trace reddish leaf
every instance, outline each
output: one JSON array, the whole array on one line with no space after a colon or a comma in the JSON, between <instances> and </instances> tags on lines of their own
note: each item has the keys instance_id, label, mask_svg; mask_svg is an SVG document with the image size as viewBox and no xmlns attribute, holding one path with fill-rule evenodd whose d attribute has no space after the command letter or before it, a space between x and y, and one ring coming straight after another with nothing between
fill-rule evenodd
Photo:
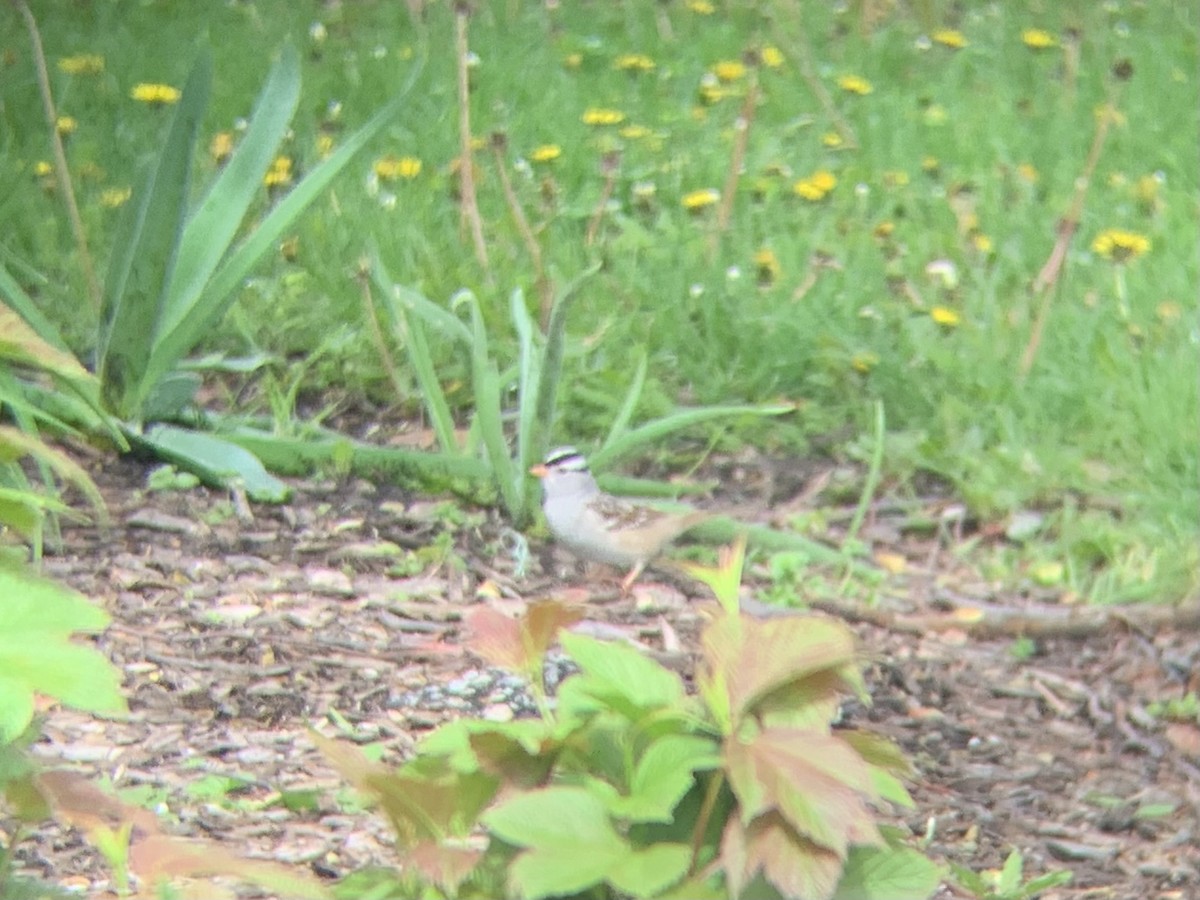
<instances>
[{"instance_id":1,"label":"reddish leaf","mask_svg":"<svg viewBox=\"0 0 1200 900\"><path fill-rule=\"evenodd\" d=\"M423 880L434 885L447 895L457 895L459 887L474 870L484 855L481 849L465 847L446 846L431 842L423 842L410 849L407 855L407 862L421 874Z\"/></svg>"},{"instance_id":2,"label":"reddish leaf","mask_svg":"<svg viewBox=\"0 0 1200 900\"><path fill-rule=\"evenodd\" d=\"M530 606L525 616L520 619L513 619L487 606L482 606L472 611L467 617L467 623L472 635L466 647L494 665L519 672L539 671L543 657L555 640L560 629L568 627L583 618L584 612L581 607L570 606L554 601L543 601Z\"/></svg>"},{"instance_id":3,"label":"reddish leaf","mask_svg":"<svg viewBox=\"0 0 1200 900\"><path fill-rule=\"evenodd\" d=\"M242 859L215 843L157 834L131 842L129 857L130 869L152 884L163 878L228 876L266 888L273 892L289 897L323 900L331 895L318 881L291 867L263 860Z\"/></svg>"},{"instance_id":4,"label":"reddish leaf","mask_svg":"<svg viewBox=\"0 0 1200 900\"><path fill-rule=\"evenodd\" d=\"M852 748L838 738L798 729L773 729L759 734L747 742L733 737L726 739L725 748L730 784L741 805L741 821L745 826L763 813L777 810L802 835L844 857L850 843L876 843L880 839L863 798L874 795L869 768Z\"/></svg>"},{"instance_id":5,"label":"reddish leaf","mask_svg":"<svg viewBox=\"0 0 1200 900\"><path fill-rule=\"evenodd\" d=\"M816 616L795 616L760 620L743 617L719 617L705 630L702 640L710 666L724 672L734 721L739 721L751 711L755 703L771 692L797 681L833 670L843 677L838 686L844 687L855 662L854 635L845 625L834 620Z\"/></svg>"},{"instance_id":6,"label":"reddish leaf","mask_svg":"<svg viewBox=\"0 0 1200 900\"><path fill-rule=\"evenodd\" d=\"M720 858L732 896L737 897L759 873L785 897L802 897L806 900L827 900L836 890L843 868L843 860L835 853L807 840L790 827L778 813L769 813L756 819L746 828L735 818L729 818L723 837Z\"/></svg>"}]
</instances>

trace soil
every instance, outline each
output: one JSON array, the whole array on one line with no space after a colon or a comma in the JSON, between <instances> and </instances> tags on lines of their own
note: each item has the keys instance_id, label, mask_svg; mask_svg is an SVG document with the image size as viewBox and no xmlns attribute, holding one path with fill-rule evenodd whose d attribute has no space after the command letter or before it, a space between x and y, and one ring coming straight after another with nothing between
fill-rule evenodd
<instances>
[{"instance_id":1,"label":"soil","mask_svg":"<svg viewBox=\"0 0 1200 900\"><path fill-rule=\"evenodd\" d=\"M145 466L127 459L97 463L93 473L109 506L110 526L65 523L60 548L50 550L44 568L105 606L114 621L97 643L123 672L132 714L128 721L104 721L63 709L50 710L37 754L45 764L81 771L156 811L168 832L214 839L247 856L277 860L332 879L369 864L396 865L396 854L381 818L357 808L307 736L309 727L374 746L386 761L401 762L422 736L454 714L502 715L513 682L462 650L462 617L474 604L489 603L515 613L538 597L593 598L583 628L657 649L696 634L701 588L652 574L624 601L556 551L537 542L525 575L516 574L513 536L493 512L452 513L437 501L362 482L294 482L295 498L282 506L247 506L216 490L148 491ZM1013 638L981 639L952 628L915 636L857 622L873 705L848 707L848 716L897 740L916 764L915 809L898 815L932 857L976 870L998 867L1014 847L1024 855L1026 877L1069 868L1074 880L1042 895L1059 898L1200 898L1200 733L1195 720L1173 722L1151 714L1147 706L1196 690L1198 643L1193 633L1112 628L1083 639L1043 638L1027 660L1013 654ZM936 610L947 593L1014 606L1040 599L1033 590L1005 597L973 568L968 547L1004 539L980 531L907 537L893 516L914 516L912 505L880 503L865 532L895 570L879 603L916 611ZM97 897L109 896L114 884L102 858L71 826L45 825L16 847L16 869ZM809 472L787 484L776 479L771 502L776 513L821 505L834 473ZM947 500L931 496L918 512L937 518ZM749 572L750 594L769 577L765 565ZM937 896L968 896L948 884ZM268 896L240 886L238 896Z\"/></svg>"}]
</instances>

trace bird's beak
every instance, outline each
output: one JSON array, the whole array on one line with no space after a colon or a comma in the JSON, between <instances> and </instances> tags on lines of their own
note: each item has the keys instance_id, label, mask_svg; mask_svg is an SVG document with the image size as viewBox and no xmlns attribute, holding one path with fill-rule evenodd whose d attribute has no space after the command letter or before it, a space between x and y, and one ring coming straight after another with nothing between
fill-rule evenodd
<instances>
[{"instance_id":1,"label":"bird's beak","mask_svg":"<svg viewBox=\"0 0 1200 900\"><path fill-rule=\"evenodd\" d=\"M528 469L529 473L539 478L545 478L548 474L548 468L543 464L538 464Z\"/></svg>"}]
</instances>

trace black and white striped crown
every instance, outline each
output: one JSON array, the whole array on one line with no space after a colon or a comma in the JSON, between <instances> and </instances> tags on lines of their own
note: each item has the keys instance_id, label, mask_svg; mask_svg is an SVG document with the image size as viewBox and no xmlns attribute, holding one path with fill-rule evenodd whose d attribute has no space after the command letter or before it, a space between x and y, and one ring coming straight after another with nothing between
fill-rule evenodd
<instances>
[{"instance_id":1,"label":"black and white striped crown","mask_svg":"<svg viewBox=\"0 0 1200 900\"><path fill-rule=\"evenodd\" d=\"M544 465L549 469L560 471L568 471L585 472L589 469L586 459L574 446L562 446L549 451L544 460Z\"/></svg>"}]
</instances>

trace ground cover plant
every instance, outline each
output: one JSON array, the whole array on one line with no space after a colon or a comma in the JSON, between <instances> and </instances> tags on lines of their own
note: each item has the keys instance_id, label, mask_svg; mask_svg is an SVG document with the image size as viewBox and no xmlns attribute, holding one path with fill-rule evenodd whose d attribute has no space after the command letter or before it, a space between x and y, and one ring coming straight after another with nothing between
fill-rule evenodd
<instances>
[{"instance_id":1,"label":"ground cover plant","mask_svg":"<svg viewBox=\"0 0 1200 900\"><path fill-rule=\"evenodd\" d=\"M891 10L780 3L746 9L708 4L620 4L584 11L527 4L481 4L469 17L469 73L476 195L487 259L459 231L454 14L438 3L417 14L382 3L332 7L262 3L180 12L86 4L78 16L46 10L45 40L84 225L101 260L139 160L158 146L172 97L138 85L181 87L198 33L219 33L212 104L199 129L211 150L196 178L210 179L239 139L238 121L285 39L302 49L305 92L290 138L262 186L264 209L423 65L406 109L248 283L212 347L272 354L276 370L243 395L276 396L298 373L311 393L333 386L418 409L417 392L397 398L371 341L351 271L372 238L396 280L444 302L463 287L479 294L485 323L506 341L509 291L524 284L531 305L595 261L604 263L573 313L558 431L580 441L611 423L628 383L630 353L645 354L650 375L639 415L663 413L685 392L699 402L786 400L804 405L790 426L775 421L730 435L800 453L834 429L868 427L871 397L885 402L889 432L885 462L893 480L931 471L953 482L977 515L997 522L1016 515L1021 544L995 565L1103 601L1186 594L1195 562L1196 504L1195 191L1195 14L1185 6L988 4ZM37 96L14 11L6 9L5 167L8 184L3 262L85 356L90 351L86 279L72 254L38 119ZM452 344L436 344L433 359L455 409L471 404L463 358ZM1083 175L1091 179L1058 269L1036 284ZM505 200L500 171L524 210L536 257Z\"/></svg>"},{"instance_id":2,"label":"ground cover plant","mask_svg":"<svg viewBox=\"0 0 1200 900\"><path fill-rule=\"evenodd\" d=\"M351 402L432 422L424 443L441 447L446 481L491 477L492 495L520 526L533 509L524 467L553 436L600 448L593 461L654 447L650 467L695 466L749 444L783 460L824 456L849 462L860 478L845 490L858 504L837 560L867 552L857 538L873 495L915 495L931 476L964 505L911 529L975 528L971 564L999 589L1050 597L1062 605L1194 597L1200 561L1196 259L1197 12L1181 4L1099 4L710 4L285 4L266 0L225 6L93 4L38 9L67 172L50 151L35 67L17 3L1 8L0 211L13 226L0 235L0 295L42 339L52 359L22 359L33 339L22 331L5 357L5 405L22 429L123 443L108 413L140 425L148 405L180 424L209 423L211 410L255 423L236 439L283 472L389 473L364 446L318 426ZM184 342L159 323L121 314L123 270L140 291L217 219L221 240L188 256L210 274L233 261L227 294ZM816 600L804 580L815 551L759 552L777 602ZM210 351L211 378L193 407L194 374L169 404L149 403L189 350ZM250 114L254 96L283 98L302 69L296 116L278 117L265 141ZM244 205L226 222L204 199L234 171ZM10 466L29 533L40 537L42 501ZM212 103L178 91L204 71L203 34L212 45ZM155 158L172 198L148 201L137 170ZM326 188L300 217L300 188L315 171ZM1014 851L1004 890L1022 891L1022 855ZM69 366L67 351L95 365L100 388ZM131 209L176 211L130 231ZM260 236L255 261L223 252ZM821 535L821 521L799 516L784 525ZM833 591L856 596L857 563ZM67 212L70 192L78 195L79 229ZM183 144L200 149L189 175ZM115 272L103 298L96 272ZM688 443L667 439L690 422ZM352 144L378 129L360 155Z\"/></svg>"}]
</instances>

